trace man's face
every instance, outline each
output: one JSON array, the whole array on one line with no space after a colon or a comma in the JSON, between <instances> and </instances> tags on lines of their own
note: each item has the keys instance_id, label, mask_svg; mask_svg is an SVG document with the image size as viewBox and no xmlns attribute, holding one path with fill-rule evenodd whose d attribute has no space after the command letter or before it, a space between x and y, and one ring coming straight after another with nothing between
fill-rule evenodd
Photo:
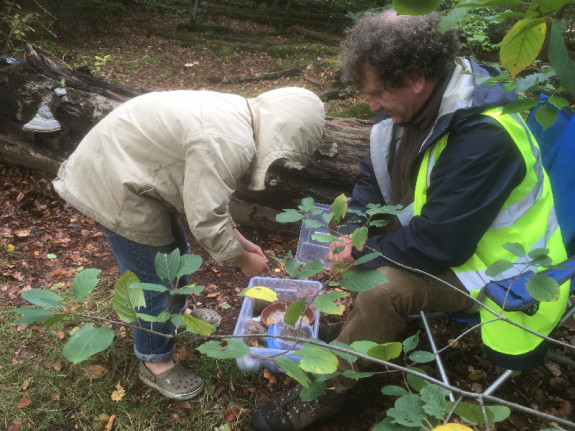
<instances>
[{"instance_id":1,"label":"man's face","mask_svg":"<svg viewBox=\"0 0 575 431\"><path fill-rule=\"evenodd\" d=\"M409 122L422 105L425 100L421 101L421 85L420 78L411 79L409 77L405 79L405 85L398 88L393 88L388 86L382 81L376 77L371 67L367 66L364 69L363 91L367 94L370 110L374 112L382 110L391 117L394 123L401 124Z\"/></svg>"}]
</instances>

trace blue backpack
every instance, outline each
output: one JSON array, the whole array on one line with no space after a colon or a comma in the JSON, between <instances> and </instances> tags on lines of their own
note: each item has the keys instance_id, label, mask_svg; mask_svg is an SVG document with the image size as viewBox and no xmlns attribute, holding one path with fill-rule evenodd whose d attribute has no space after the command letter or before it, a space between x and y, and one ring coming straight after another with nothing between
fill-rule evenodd
<instances>
[{"instance_id":1,"label":"blue backpack","mask_svg":"<svg viewBox=\"0 0 575 431\"><path fill-rule=\"evenodd\" d=\"M539 103L532 111L527 121L528 126L538 142L541 151L542 163L550 179L558 221L561 229L568 256L575 256L575 118L570 108L565 108L558 112L558 120L545 131L535 118L536 111L543 105L552 106L547 101L548 95L540 95Z\"/></svg>"}]
</instances>

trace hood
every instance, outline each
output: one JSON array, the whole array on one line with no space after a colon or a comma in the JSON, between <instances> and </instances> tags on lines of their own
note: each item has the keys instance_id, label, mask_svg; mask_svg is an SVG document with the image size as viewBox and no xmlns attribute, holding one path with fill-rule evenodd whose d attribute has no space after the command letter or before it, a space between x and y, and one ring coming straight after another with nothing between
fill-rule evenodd
<instances>
[{"instance_id":1,"label":"hood","mask_svg":"<svg viewBox=\"0 0 575 431\"><path fill-rule=\"evenodd\" d=\"M301 169L308 163L312 155L318 146L323 133L325 122L325 116L323 102L312 92L302 88L291 87L268 91L255 98L247 99L252 113L256 154L252 163L250 171L251 178L249 188L253 190L263 190L265 186L265 176L270 165L276 160L285 159L290 163L290 167Z\"/></svg>"}]
</instances>

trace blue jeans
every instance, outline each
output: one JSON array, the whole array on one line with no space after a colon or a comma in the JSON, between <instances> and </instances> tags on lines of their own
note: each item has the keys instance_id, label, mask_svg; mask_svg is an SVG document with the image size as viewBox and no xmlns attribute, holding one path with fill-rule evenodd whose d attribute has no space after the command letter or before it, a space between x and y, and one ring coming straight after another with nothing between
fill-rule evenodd
<instances>
[{"instance_id":1,"label":"blue jeans","mask_svg":"<svg viewBox=\"0 0 575 431\"><path fill-rule=\"evenodd\" d=\"M190 249L187 236L180 220L175 215L170 226L175 240L172 244L165 246L148 246L130 240L117 234L102 226L103 232L118 263L120 273L123 274L128 270L132 271L142 283L155 283L170 287L168 280L160 280L155 269L155 257L158 252L168 254L178 247L181 255L189 253ZM175 350L175 340L139 329L138 324L134 322L133 327L135 356L139 359L146 362L163 362L171 359ZM156 316L165 310L173 314L182 313L187 307L186 295L171 295L167 292L160 292L144 290L146 306L138 308L137 312ZM170 335L175 331L172 322L148 322L140 320L142 327L164 334ZM179 278L178 288L188 285L188 276Z\"/></svg>"}]
</instances>

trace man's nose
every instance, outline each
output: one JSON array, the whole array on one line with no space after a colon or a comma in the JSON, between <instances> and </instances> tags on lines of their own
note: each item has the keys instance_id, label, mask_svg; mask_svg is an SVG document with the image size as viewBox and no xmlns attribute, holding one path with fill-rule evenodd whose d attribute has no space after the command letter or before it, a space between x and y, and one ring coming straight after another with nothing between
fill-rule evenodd
<instances>
[{"instance_id":1,"label":"man's nose","mask_svg":"<svg viewBox=\"0 0 575 431\"><path fill-rule=\"evenodd\" d=\"M368 96L368 102L370 109L372 112L376 112L382 109L383 107L381 103L380 97Z\"/></svg>"}]
</instances>

